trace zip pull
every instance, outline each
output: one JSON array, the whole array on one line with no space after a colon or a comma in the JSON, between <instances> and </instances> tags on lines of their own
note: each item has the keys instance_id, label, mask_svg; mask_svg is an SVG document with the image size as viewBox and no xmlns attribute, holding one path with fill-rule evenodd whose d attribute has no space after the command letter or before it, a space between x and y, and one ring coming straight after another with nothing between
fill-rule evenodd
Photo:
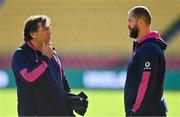
<instances>
[{"instance_id":1,"label":"zip pull","mask_svg":"<svg viewBox=\"0 0 180 117\"><path fill-rule=\"evenodd\" d=\"M57 55L54 55L54 57L59 67L60 75L60 80L61 78L62 76L63 78L62 73L62 65L60 59Z\"/></svg>"}]
</instances>

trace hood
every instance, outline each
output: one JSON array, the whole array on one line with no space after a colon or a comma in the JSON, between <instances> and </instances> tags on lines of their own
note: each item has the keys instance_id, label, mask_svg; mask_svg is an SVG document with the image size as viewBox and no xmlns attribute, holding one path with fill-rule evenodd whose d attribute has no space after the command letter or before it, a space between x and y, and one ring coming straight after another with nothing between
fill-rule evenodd
<instances>
[{"instance_id":1,"label":"hood","mask_svg":"<svg viewBox=\"0 0 180 117\"><path fill-rule=\"evenodd\" d=\"M167 45L165 41L161 38L159 33L156 31L152 31L154 32L151 32L144 36L141 40L141 41L138 42L138 45L140 45L145 42L151 42L157 45L164 50L166 49Z\"/></svg>"}]
</instances>

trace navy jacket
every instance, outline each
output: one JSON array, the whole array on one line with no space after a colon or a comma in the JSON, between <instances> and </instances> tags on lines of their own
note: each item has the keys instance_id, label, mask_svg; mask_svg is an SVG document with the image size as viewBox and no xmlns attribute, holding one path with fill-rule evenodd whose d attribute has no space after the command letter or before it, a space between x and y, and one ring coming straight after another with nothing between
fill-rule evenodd
<instances>
[{"instance_id":1,"label":"navy jacket","mask_svg":"<svg viewBox=\"0 0 180 117\"><path fill-rule=\"evenodd\" d=\"M129 63L127 71L127 76L125 86L125 96L124 94L125 107L126 115L129 116L137 115L138 116L149 116L153 115L158 116L162 116L166 115L166 106L163 97L163 86L165 75L166 66L165 61L164 51L166 48L166 43L162 40L157 32L151 32L145 36L140 43L135 43L133 52L131 57Z\"/></svg>"},{"instance_id":2,"label":"navy jacket","mask_svg":"<svg viewBox=\"0 0 180 117\"><path fill-rule=\"evenodd\" d=\"M61 63L59 58L56 54L50 59L47 57L41 54L42 53L33 48L32 44L29 42L27 42L15 51L15 52L12 59L12 67L15 77L17 86L18 106L18 115L21 116L35 116L33 115L42 116L46 115L53 116L71 116L73 115L72 111L70 111L66 102L66 92L70 92L70 88L65 76L64 75Z\"/></svg>"}]
</instances>

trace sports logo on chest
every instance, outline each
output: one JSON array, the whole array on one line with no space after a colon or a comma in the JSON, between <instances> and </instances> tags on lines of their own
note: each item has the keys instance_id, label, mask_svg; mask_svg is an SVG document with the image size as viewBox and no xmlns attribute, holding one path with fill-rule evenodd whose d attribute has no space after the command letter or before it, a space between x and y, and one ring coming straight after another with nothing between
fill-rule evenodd
<instances>
[{"instance_id":1,"label":"sports logo on chest","mask_svg":"<svg viewBox=\"0 0 180 117\"><path fill-rule=\"evenodd\" d=\"M145 69L151 69L151 64L148 60L146 63L145 61L144 68Z\"/></svg>"}]
</instances>

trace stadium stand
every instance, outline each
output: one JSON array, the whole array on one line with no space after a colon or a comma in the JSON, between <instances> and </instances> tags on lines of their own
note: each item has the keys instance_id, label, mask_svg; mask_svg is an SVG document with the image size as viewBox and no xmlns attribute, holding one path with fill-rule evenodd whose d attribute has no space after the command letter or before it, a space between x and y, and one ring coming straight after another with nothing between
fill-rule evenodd
<instances>
[{"instance_id":1,"label":"stadium stand","mask_svg":"<svg viewBox=\"0 0 180 117\"><path fill-rule=\"evenodd\" d=\"M139 5L144 5L148 7L151 11L153 17L152 24L152 29L157 30L162 34L179 18L180 14L180 0L158 0L142 1L136 0L132 1L122 0L52 0L30 0L26 1L22 0L6 0L3 5L0 9L0 45L1 61L0 67L8 65L8 68L10 62L4 65L5 62L1 62L5 58L9 60L11 54L23 41L23 23L25 19L31 15L41 14L45 14L51 17L52 21L52 28L53 32L52 39L53 44L57 51L62 53L62 59L67 67L92 68L111 67L115 67L118 65L124 65L127 61L127 59L131 52L132 40L128 38L127 18L127 14L128 10L134 6ZM180 50L178 47L180 43L180 37L178 33L169 41L169 45L167 51L168 58L171 62L171 55L179 61L180 56L179 52Z\"/></svg>"}]
</instances>

